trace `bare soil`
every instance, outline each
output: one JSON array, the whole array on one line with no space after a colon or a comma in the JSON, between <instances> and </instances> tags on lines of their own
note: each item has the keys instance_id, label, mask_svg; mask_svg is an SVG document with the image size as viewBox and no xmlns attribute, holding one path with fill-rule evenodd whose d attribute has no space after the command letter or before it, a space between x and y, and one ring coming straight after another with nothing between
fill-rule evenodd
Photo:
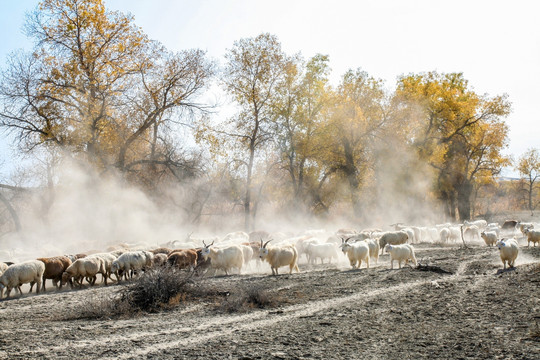
<instances>
[{"instance_id":1,"label":"bare soil","mask_svg":"<svg viewBox=\"0 0 540 360\"><path fill-rule=\"evenodd\" d=\"M90 319L76 317L88 306L101 306L124 285L97 286L79 290L54 291L51 285L45 294L36 294L0 301L0 359L52 358L57 359L188 359L411 359L415 358L472 359L540 359L540 248L521 247L516 268L503 272L497 249L478 246L466 249L422 244L415 247L420 266L391 270L388 255L383 256L368 269L351 270L344 259L339 264L309 265L300 262L301 273L273 276L265 263L261 273L211 277L195 280L196 291L176 300L176 304L156 313L133 312L120 317ZM247 290L264 295L262 303L242 303L239 299Z\"/></svg>"}]
</instances>

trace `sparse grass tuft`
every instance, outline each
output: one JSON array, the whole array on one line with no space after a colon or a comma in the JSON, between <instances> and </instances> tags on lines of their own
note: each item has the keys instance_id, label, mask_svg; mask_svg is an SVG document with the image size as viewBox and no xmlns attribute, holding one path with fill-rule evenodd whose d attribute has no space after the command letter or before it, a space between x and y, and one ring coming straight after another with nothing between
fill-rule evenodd
<instances>
[{"instance_id":1,"label":"sparse grass tuft","mask_svg":"<svg viewBox=\"0 0 540 360\"><path fill-rule=\"evenodd\" d=\"M219 308L221 310L229 313L240 312L244 312L256 308L262 309L274 306L275 302L268 291L263 287L257 284L249 284L238 288L234 291L231 291L230 295L226 297Z\"/></svg>"},{"instance_id":2,"label":"sparse grass tuft","mask_svg":"<svg viewBox=\"0 0 540 360\"><path fill-rule=\"evenodd\" d=\"M531 340L538 341L540 342L540 327L538 323L535 323L535 326L530 328L529 333L529 337Z\"/></svg>"}]
</instances>

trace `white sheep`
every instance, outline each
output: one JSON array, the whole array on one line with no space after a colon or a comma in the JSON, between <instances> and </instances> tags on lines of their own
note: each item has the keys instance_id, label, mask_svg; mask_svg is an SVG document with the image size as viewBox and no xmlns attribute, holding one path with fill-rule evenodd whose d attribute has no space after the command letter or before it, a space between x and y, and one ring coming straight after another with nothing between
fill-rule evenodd
<instances>
[{"instance_id":1,"label":"white sheep","mask_svg":"<svg viewBox=\"0 0 540 360\"><path fill-rule=\"evenodd\" d=\"M412 245L408 244L395 245L387 244L384 249L388 253L390 254L391 260L391 269L393 269L393 261L397 259L400 270L401 268L401 264L404 260L406 265L410 259L416 267L417 263Z\"/></svg>"},{"instance_id":2,"label":"white sheep","mask_svg":"<svg viewBox=\"0 0 540 360\"><path fill-rule=\"evenodd\" d=\"M338 254L337 249L335 244L331 243L321 243L323 244L315 243L311 243L307 245L306 253L308 258L308 263L315 263L318 257L321 259L321 264L324 264L324 259L328 259L330 264L333 258L337 260L338 258Z\"/></svg>"},{"instance_id":3,"label":"white sheep","mask_svg":"<svg viewBox=\"0 0 540 360\"><path fill-rule=\"evenodd\" d=\"M136 251L132 252L127 252L120 255L117 259L112 262L111 269L111 273L115 274L118 281L119 281L124 277L127 281L128 275L132 278L137 271L142 270L147 266L148 262L148 258L146 252L140 251Z\"/></svg>"},{"instance_id":4,"label":"white sheep","mask_svg":"<svg viewBox=\"0 0 540 360\"><path fill-rule=\"evenodd\" d=\"M349 244L348 239L343 241L341 245L342 251L346 254L353 269L360 268L363 260L366 264L366 268L369 268L370 249L368 243L364 241L360 241L355 243Z\"/></svg>"},{"instance_id":5,"label":"white sheep","mask_svg":"<svg viewBox=\"0 0 540 360\"><path fill-rule=\"evenodd\" d=\"M420 241L421 233L420 229L418 227L410 226L406 226L400 223L398 223L393 225L396 231L404 231L408 234L408 238L409 242L414 243L418 242Z\"/></svg>"},{"instance_id":6,"label":"white sheep","mask_svg":"<svg viewBox=\"0 0 540 360\"><path fill-rule=\"evenodd\" d=\"M429 238L430 238L432 242L436 242L440 239L440 235L438 229L433 227L426 230L428 230Z\"/></svg>"},{"instance_id":7,"label":"white sheep","mask_svg":"<svg viewBox=\"0 0 540 360\"><path fill-rule=\"evenodd\" d=\"M9 266L9 265L3 262L0 262L0 275L1 275L6 271Z\"/></svg>"},{"instance_id":8,"label":"white sheep","mask_svg":"<svg viewBox=\"0 0 540 360\"><path fill-rule=\"evenodd\" d=\"M378 240L372 239L364 239L366 240L361 240L368 244L369 250L369 257L375 259L375 263L377 263L378 262L380 246Z\"/></svg>"},{"instance_id":9,"label":"white sheep","mask_svg":"<svg viewBox=\"0 0 540 360\"><path fill-rule=\"evenodd\" d=\"M78 285L82 288L82 282L85 277L92 287L95 283L97 274L99 273L106 277L107 273L105 267L104 262L102 258L98 257L90 258L87 257L75 260L65 271L62 275L61 285L65 285L72 277Z\"/></svg>"},{"instance_id":10,"label":"white sheep","mask_svg":"<svg viewBox=\"0 0 540 360\"><path fill-rule=\"evenodd\" d=\"M342 238L340 236L336 235L332 235L327 238L326 243L329 243L336 244L336 246L339 246L342 242ZM298 251L298 246L297 249Z\"/></svg>"},{"instance_id":11,"label":"white sheep","mask_svg":"<svg viewBox=\"0 0 540 360\"><path fill-rule=\"evenodd\" d=\"M250 235L245 232L241 231L236 231L238 232L234 232L226 234L224 238L220 241L223 243L236 244L240 244L244 242L249 242L249 236Z\"/></svg>"},{"instance_id":12,"label":"white sheep","mask_svg":"<svg viewBox=\"0 0 540 360\"><path fill-rule=\"evenodd\" d=\"M457 242L461 240L461 227L459 226L451 226L450 228L449 226L450 233L449 240L455 242Z\"/></svg>"},{"instance_id":13,"label":"white sheep","mask_svg":"<svg viewBox=\"0 0 540 360\"><path fill-rule=\"evenodd\" d=\"M501 228L499 224L495 223L491 223L486 227L485 232L491 231L489 232L495 232L498 238L500 235Z\"/></svg>"},{"instance_id":14,"label":"white sheep","mask_svg":"<svg viewBox=\"0 0 540 360\"><path fill-rule=\"evenodd\" d=\"M251 246L242 244L243 245L239 245L243 252L244 264L246 265L253 259L254 255L254 250Z\"/></svg>"},{"instance_id":15,"label":"white sheep","mask_svg":"<svg viewBox=\"0 0 540 360\"><path fill-rule=\"evenodd\" d=\"M440 238L440 242L444 244L445 244L449 241L450 235L450 231L447 227L440 229L440 234L439 232Z\"/></svg>"},{"instance_id":16,"label":"white sheep","mask_svg":"<svg viewBox=\"0 0 540 360\"><path fill-rule=\"evenodd\" d=\"M294 242L298 257L299 259L303 253L304 254L306 255L307 261L309 261L309 256L307 252L307 249L310 244L315 243L322 243L319 239L312 237L305 236L301 238ZM327 243L331 243L329 242L327 241Z\"/></svg>"},{"instance_id":17,"label":"white sheep","mask_svg":"<svg viewBox=\"0 0 540 360\"><path fill-rule=\"evenodd\" d=\"M528 247L530 246L530 242L532 242L534 247L535 245L536 247L536 243L540 243L540 231L536 230L533 230L529 228L525 228L524 233L523 231L524 234L527 238L528 243Z\"/></svg>"},{"instance_id":18,"label":"white sheep","mask_svg":"<svg viewBox=\"0 0 540 360\"><path fill-rule=\"evenodd\" d=\"M385 245L390 244L394 245L403 244L407 242L410 238L410 233L407 232L402 230L403 231L392 232L388 232L383 235L379 240L379 246L381 250L381 255Z\"/></svg>"},{"instance_id":19,"label":"white sheep","mask_svg":"<svg viewBox=\"0 0 540 360\"><path fill-rule=\"evenodd\" d=\"M0 297L3 297L3 289L6 288L6 297L9 297L12 289L16 287L22 296L22 292L20 286L26 283L30 283L30 289L29 293L31 293L34 284L37 284L36 293L39 293L41 287L43 274L45 270L45 265L42 261L36 260L30 260L22 263L14 264L8 267L0 277Z\"/></svg>"},{"instance_id":20,"label":"white sheep","mask_svg":"<svg viewBox=\"0 0 540 360\"><path fill-rule=\"evenodd\" d=\"M518 226L519 226L519 230L521 231L524 236L527 236L525 231L528 229L529 230L535 229L534 228L534 224L532 223L528 223L520 222Z\"/></svg>"},{"instance_id":21,"label":"white sheep","mask_svg":"<svg viewBox=\"0 0 540 360\"><path fill-rule=\"evenodd\" d=\"M519 251L518 242L514 239L500 239L496 244L500 252L500 257L503 264L505 270L507 262L510 267L514 267L515 261L518 255Z\"/></svg>"},{"instance_id":22,"label":"white sheep","mask_svg":"<svg viewBox=\"0 0 540 360\"><path fill-rule=\"evenodd\" d=\"M97 253L88 256L85 258L92 258L97 257L102 259L104 263L104 266L105 274L102 274L102 283L106 283L104 284L107 285L107 278L110 278L112 281L112 274L111 270L113 261L114 261L119 257L112 253Z\"/></svg>"},{"instance_id":23,"label":"white sheep","mask_svg":"<svg viewBox=\"0 0 540 360\"><path fill-rule=\"evenodd\" d=\"M495 245L498 239L497 233L493 231L485 231L481 233L481 236L484 240L487 246L491 246Z\"/></svg>"},{"instance_id":24,"label":"white sheep","mask_svg":"<svg viewBox=\"0 0 540 360\"><path fill-rule=\"evenodd\" d=\"M476 225L470 225L465 229L464 230L463 235L464 239L466 239L470 241L480 240L480 230L478 226Z\"/></svg>"},{"instance_id":25,"label":"white sheep","mask_svg":"<svg viewBox=\"0 0 540 360\"><path fill-rule=\"evenodd\" d=\"M238 269L238 273L240 274L244 261L243 251L241 247L237 245L233 245L223 248L216 249L216 248L209 249L215 243L213 242L207 246L203 241L204 246L201 251L201 254L204 259L210 258L211 261L210 266L217 270L223 270L227 276L228 275L228 271L234 268Z\"/></svg>"},{"instance_id":26,"label":"white sheep","mask_svg":"<svg viewBox=\"0 0 540 360\"><path fill-rule=\"evenodd\" d=\"M403 231L407 233L408 237L408 241L412 243L416 243L416 235L413 228L409 227L405 228L404 228L400 231ZM381 249L382 251L382 248Z\"/></svg>"},{"instance_id":27,"label":"white sheep","mask_svg":"<svg viewBox=\"0 0 540 360\"><path fill-rule=\"evenodd\" d=\"M298 258L298 254L297 250L294 245L283 245L279 246L267 247L268 243L272 240L265 241L267 242L265 243L261 240L259 252L259 256L261 260L266 261L271 265L272 275L278 275L278 268L285 266L289 266L290 269L289 274L292 274L293 268L299 273L299 269L297 263Z\"/></svg>"},{"instance_id":28,"label":"white sheep","mask_svg":"<svg viewBox=\"0 0 540 360\"><path fill-rule=\"evenodd\" d=\"M474 226L478 227L479 230L483 230L486 229L487 225L488 225L486 220L480 219L481 220L477 220L469 222L470 221L465 220L463 224L466 227Z\"/></svg>"}]
</instances>

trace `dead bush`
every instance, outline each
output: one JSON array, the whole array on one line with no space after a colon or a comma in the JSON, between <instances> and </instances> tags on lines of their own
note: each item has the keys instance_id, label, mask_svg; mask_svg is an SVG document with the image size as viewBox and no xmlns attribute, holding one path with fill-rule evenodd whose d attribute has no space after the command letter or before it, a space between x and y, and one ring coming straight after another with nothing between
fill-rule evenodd
<instances>
[{"instance_id":1,"label":"dead bush","mask_svg":"<svg viewBox=\"0 0 540 360\"><path fill-rule=\"evenodd\" d=\"M255 284L247 284L249 285L240 286L236 289L230 292L225 298L220 307L220 310L230 313L237 312L244 312L256 308L260 309L274 306L274 302L269 292L262 286Z\"/></svg>"},{"instance_id":2,"label":"dead bush","mask_svg":"<svg viewBox=\"0 0 540 360\"><path fill-rule=\"evenodd\" d=\"M139 310L147 312L154 312L170 305L177 304L181 299L185 297L185 293L192 278L192 273L188 273L179 270L174 267L167 266L153 269L146 272L122 289L120 291L119 301L128 303L133 310Z\"/></svg>"},{"instance_id":3,"label":"dead bush","mask_svg":"<svg viewBox=\"0 0 540 360\"><path fill-rule=\"evenodd\" d=\"M154 269L148 270L128 284L121 287L121 289L107 296L92 296L85 301L82 305L67 313L67 319L97 319L130 316L138 312L154 312L173 307L186 300L191 290L192 278L192 274L181 271L173 267L162 267Z\"/></svg>"}]
</instances>

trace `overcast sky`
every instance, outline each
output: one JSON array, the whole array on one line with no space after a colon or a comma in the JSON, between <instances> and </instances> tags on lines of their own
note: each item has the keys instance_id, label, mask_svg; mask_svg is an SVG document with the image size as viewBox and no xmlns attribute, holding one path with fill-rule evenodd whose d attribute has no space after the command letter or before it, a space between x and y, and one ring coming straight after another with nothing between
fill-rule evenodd
<instances>
[{"instance_id":1,"label":"overcast sky","mask_svg":"<svg viewBox=\"0 0 540 360\"><path fill-rule=\"evenodd\" d=\"M306 59L318 53L328 54L335 82L347 69L360 67L371 75L385 80L387 87L393 88L397 77L402 74L432 71L447 72L463 72L470 85L478 92L493 96L507 92L514 112L507 119L510 129L510 144L505 153L518 156L531 147L540 148L540 114L537 110L540 99L540 1L438 1L434 0L416 1L395 0L357 1L274 0L270 1L244 0L191 0L105 0L107 8L133 13L136 22L151 38L159 41L172 50L199 48L207 51L209 56L220 59L235 40L268 32L277 35L285 51L290 54L300 52ZM25 12L33 10L39 1L34 0L16 1L1 1L0 10L0 67L5 68L7 54L18 48L31 49L31 44L21 32ZM0 154L8 164L10 160L6 137L0 133Z\"/></svg>"}]
</instances>

